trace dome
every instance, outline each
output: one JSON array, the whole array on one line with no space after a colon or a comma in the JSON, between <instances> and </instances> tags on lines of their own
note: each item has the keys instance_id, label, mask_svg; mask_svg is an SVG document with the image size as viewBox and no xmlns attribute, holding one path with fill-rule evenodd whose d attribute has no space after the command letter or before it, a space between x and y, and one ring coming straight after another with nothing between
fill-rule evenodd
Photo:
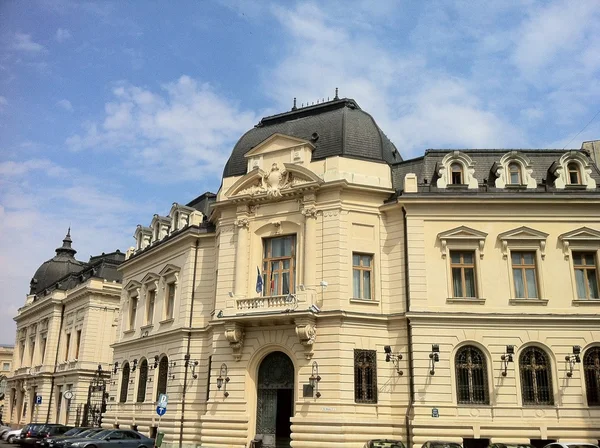
<instances>
[{"instance_id":1,"label":"dome","mask_svg":"<svg viewBox=\"0 0 600 448\"><path fill-rule=\"evenodd\" d=\"M335 99L334 100L298 109L261 119L259 124L242 136L235 146L224 170L223 177L244 175L247 171L247 161L244 155L254 147L276 133L292 136L310 141L315 147L311 160L317 160L335 156L342 156L392 164L403 160L393 144L378 126L371 115L363 111L353 99Z\"/></svg>"},{"instance_id":2,"label":"dome","mask_svg":"<svg viewBox=\"0 0 600 448\"><path fill-rule=\"evenodd\" d=\"M86 263L79 261L74 258L76 251L71 246L72 242L69 229L62 246L56 249L56 255L51 259L45 262L38 268L31 281L30 286L30 294L38 294L48 287L52 285L58 280L71 273L75 273L81 271L86 265Z\"/></svg>"}]
</instances>

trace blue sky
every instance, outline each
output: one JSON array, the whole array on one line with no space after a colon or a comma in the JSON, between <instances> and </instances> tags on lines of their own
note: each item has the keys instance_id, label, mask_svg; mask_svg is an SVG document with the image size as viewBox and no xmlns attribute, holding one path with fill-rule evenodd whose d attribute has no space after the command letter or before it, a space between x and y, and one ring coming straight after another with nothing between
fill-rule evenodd
<instances>
[{"instance_id":1,"label":"blue sky","mask_svg":"<svg viewBox=\"0 0 600 448\"><path fill-rule=\"evenodd\" d=\"M333 96L335 87L371 113L405 158L417 157L429 148L579 148L582 141L600 138L600 117L574 138L600 109L600 34L596 32L600 17L600 1L449 2L379 1L274 2L262 1L106 1L94 2L59 0L18 2L0 1L0 280L4 310L0 318L0 344L14 341L14 316L24 301L31 276L42 262L52 257L70 224L78 258L87 261L90 255L132 246L134 226L151 222L153 213L166 214L174 201L185 203L207 190L217 191L223 166L236 140L263 116L288 110L295 96L300 104Z\"/></svg>"}]
</instances>

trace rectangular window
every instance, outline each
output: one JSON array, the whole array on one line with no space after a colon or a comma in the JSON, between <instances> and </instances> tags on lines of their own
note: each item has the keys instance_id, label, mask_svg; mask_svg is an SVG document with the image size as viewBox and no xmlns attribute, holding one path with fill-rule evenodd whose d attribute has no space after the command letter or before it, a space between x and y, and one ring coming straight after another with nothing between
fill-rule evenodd
<instances>
[{"instance_id":1,"label":"rectangular window","mask_svg":"<svg viewBox=\"0 0 600 448\"><path fill-rule=\"evenodd\" d=\"M475 251L450 251L453 292L453 297L472 298L477 297L476 288L475 265Z\"/></svg>"},{"instance_id":2,"label":"rectangular window","mask_svg":"<svg viewBox=\"0 0 600 448\"><path fill-rule=\"evenodd\" d=\"M1 370L6 371L10 371L10 363L5 362L4 364L3 362L3 369Z\"/></svg>"},{"instance_id":3,"label":"rectangular window","mask_svg":"<svg viewBox=\"0 0 600 448\"><path fill-rule=\"evenodd\" d=\"M23 338L20 343L19 355L20 359L20 367L24 366L23 365L24 356L25 350L25 341Z\"/></svg>"},{"instance_id":4,"label":"rectangular window","mask_svg":"<svg viewBox=\"0 0 600 448\"><path fill-rule=\"evenodd\" d=\"M535 252L516 252L511 252L512 269L515 293L515 298L538 298L538 294L536 268L536 259Z\"/></svg>"},{"instance_id":5,"label":"rectangular window","mask_svg":"<svg viewBox=\"0 0 600 448\"><path fill-rule=\"evenodd\" d=\"M370 300L372 297L372 282L373 260L373 255L353 253L352 259L353 263L353 298Z\"/></svg>"},{"instance_id":6,"label":"rectangular window","mask_svg":"<svg viewBox=\"0 0 600 448\"><path fill-rule=\"evenodd\" d=\"M64 360L67 361L68 361L69 352L71 339L71 335L72 334L68 333L66 335L66 346Z\"/></svg>"},{"instance_id":7,"label":"rectangular window","mask_svg":"<svg viewBox=\"0 0 600 448\"><path fill-rule=\"evenodd\" d=\"M286 295L295 291L295 235L264 239L263 267L263 295L271 296Z\"/></svg>"},{"instance_id":8,"label":"rectangular window","mask_svg":"<svg viewBox=\"0 0 600 448\"><path fill-rule=\"evenodd\" d=\"M56 417L55 422L59 423L60 422L61 410L63 399L63 386L58 386L57 389L57 394L56 413Z\"/></svg>"},{"instance_id":9,"label":"rectangular window","mask_svg":"<svg viewBox=\"0 0 600 448\"><path fill-rule=\"evenodd\" d=\"M75 359L79 359L80 350L81 340L81 336L82 330L77 330L76 337L76 344L75 355Z\"/></svg>"},{"instance_id":10,"label":"rectangular window","mask_svg":"<svg viewBox=\"0 0 600 448\"><path fill-rule=\"evenodd\" d=\"M174 315L175 288L175 283L169 283L167 286L167 290L166 313L166 319L172 319Z\"/></svg>"},{"instance_id":11,"label":"rectangular window","mask_svg":"<svg viewBox=\"0 0 600 448\"><path fill-rule=\"evenodd\" d=\"M47 336L48 335L44 334L41 339L41 361L39 361L43 364L45 360L45 356L47 341Z\"/></svg>"},{"instance_id":12,"label":"rectangular window","mask_svg":"<svg viewBox=\"0 0 600 448\"><path fill-rule=\"evenodd\" d=\"M594 252L573 252L573 260L578 299L599 299L598 282L598 278L596 262L596 256Z\"/></svg>"},{"instance_id":13,"label":"rectangular window","mask_svg":"<svg viewBox=\"0 0 600 448\"><path fill-rule=\"evenodd\" d=\"M29 352L30 360L30 365L32 366L34 361L35 347L35 337L31 337L33 338L30 338L30 354Z\"/></svg>"},{"instance_id":14,"label":"rectangular window","mask_svg":"<svg viewBox=\"0 0 600 448\"><path fill-rule=\"evenodd\" d=\"M129 330L135 329L136 318L137 312L138 298L136 297L131 297L130 300L129 324Z\"/></svg>"},{"instance_id":15,"label":"rectangular window","mask_svg":"<svg viewBox=\"0 0 600 448\"><path fill-rule=\"evenodd\" d=\"M360 403L377 403L377 385L376 354L376 350L360 350L354 349L354 374L355 396L355 402Z\"/></svg>"},{"instance_id":16,"label":"rectangular window","mask_svg":"<svg viewBox=\"0 0 600 448\"><path fill-rule=\"evenodd\" d=\"M156 290L150 290L149 292L148 290L147 301L147 302L146 324L151 324L153 323L154 311L156 295Z\"/></svg>"}]
</instances>

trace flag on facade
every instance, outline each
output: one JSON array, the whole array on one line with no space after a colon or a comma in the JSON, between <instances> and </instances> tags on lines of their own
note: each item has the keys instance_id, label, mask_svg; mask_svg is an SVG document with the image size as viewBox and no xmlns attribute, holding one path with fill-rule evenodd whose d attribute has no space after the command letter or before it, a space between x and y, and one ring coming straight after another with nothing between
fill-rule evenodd
<instances>
[{"instance_id":1,"label":"flag on facade","mask_svg":"<svg viewBox=\"0 0 600 448\"><path fill-rule=\"evenodd\" d=\"M260 272L260 270L257 265L257 273L256 288L256 292L260 294L261 292L262 294L263 286L263 281L262 276Z\"/></svg>"}]
</instances>

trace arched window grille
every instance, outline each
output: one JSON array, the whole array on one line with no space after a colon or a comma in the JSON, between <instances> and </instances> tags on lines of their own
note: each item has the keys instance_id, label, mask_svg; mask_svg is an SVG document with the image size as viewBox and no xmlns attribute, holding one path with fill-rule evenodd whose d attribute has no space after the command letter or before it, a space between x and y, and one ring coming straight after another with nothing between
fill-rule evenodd
<instances>
[{"instance_id":1,"label":"arched window grille","mask_svg":"<svg viewBox=\"0 0 600 448\"><path fill-rule=\"evenodd\" d=\"M462 165L458 163L453 163L451 166L451 184L458 185L460 185L464 183Z\"/></svg>"},{"instance_id":2,"label":"arched window grille","mask_svg":"<svg viewBox=\"0 0 600 448\"><path fill-rule=\"evenodd\" d=\"M567 167L568 175L568 183L572 185L577 185L581 184L581 179L580 175L579 166L575 163L569 163Z\"/></svg>"},{"instance_id":3,"label":"arched window grille","mask_svg":"<svg viewBox=\"0 0 600 448\"><path fill-rule=\"evenodd\" d=\"M159 363L158 380L156 398L156 402L161 394L166 394L167 386L168 373L169 365L167 356L163 356Z\"/></svg>"},{"instance_id":4,"label":"arched window grille","mask_svg":"<svg viewBox=\"0 0 600 448\"><path fill-rule=\"evenodd\" d=\"M127 400L128 390L130 375L130 367L128 362L125 362L122 369L122 379L120 393L120 402L124 404Z\"/></svg>"},{"instance_id":5,"label":"arched window grille","mask_svg":"<svg viewBox=\"0 0 600 448\"><path fill-rule=\"evenodd\" d=\"M593 347L587 351L584 357L584 372L588 406L600 406L600 347Z\"/></svg>"},{"instance_id":6,"label":"arched window grille","mask_svg":"<svg viewBox=\"0 0 600 448\"><path fill-rule=\"evenodd\" d=\"M536 347L529 347L524 350L520 356L519 361L522 395L522 400L524 405L554 405L552 382L551 367L548 355L542 350Z\"/></svg>"},{"instance_id":7,"label":"arched window grille","mask_svg":"<svg viewBox=\"0 0 600 448\"><path fill-rule=\"evenodd\" d=\"M464 346L456 353L455 363L457 387L457 400L459 404L489 404L489 398L486 359L482 351L473 346Z\"/></svg>"},{"instance_id":8,"label":"arched window grille","mask_svg":"<svg viewBox=\"0 0 600 448\"><path fill-rule=\"evenodd\" d=\"M376 354L376 350L362 350L354 349L354 371L355 393L355 402L360 403L377 403L377 379Z\"/></svg>"},{"instance_id":9,"label":"arched window grille","mask_svg":"<svg viewBox=\"0 0 600 448\"><path fill-rule=\"evenodd\" d=\"M514 185L518 185L522 184L521 170L519 165L514 162L509 164L508 169L509 167L509 174L510 184Z\"/></svg>"},{"instance_id":10,"label":"arched window grille","mask_svg":"<svg viewBox=\"0 0 600 448\"><path fill-rule=\"evenodd\" d=\"M139 379L137 393L137 402L143 402L145 401L147 381L148 377L148 362L144 358L140 364L139 371Z\"/></svg>"}]
</instances>

